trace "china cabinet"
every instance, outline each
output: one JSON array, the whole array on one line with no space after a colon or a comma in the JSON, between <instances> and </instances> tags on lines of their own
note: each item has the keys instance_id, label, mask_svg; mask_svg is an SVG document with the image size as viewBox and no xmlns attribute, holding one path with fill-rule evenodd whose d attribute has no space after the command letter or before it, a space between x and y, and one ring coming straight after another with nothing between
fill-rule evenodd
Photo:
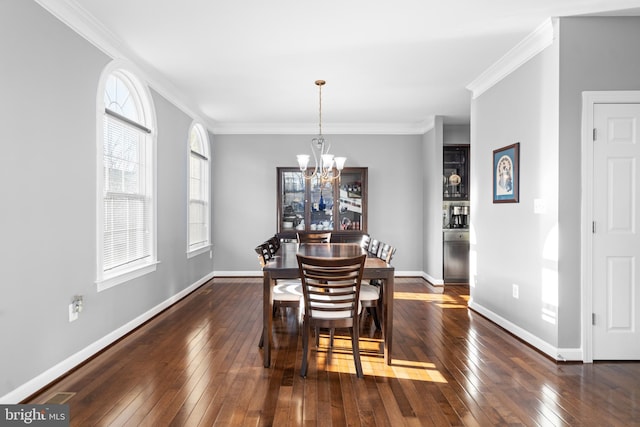
<instances>
[{"instance_id":1,"label":"china cabinet","mask_svg":"<svg viewBox=\"0 0 640 427\"><path fill-rule=\"evenodd\" d=\"M339 179L322 183L319 178L305 179L299 168L278 167L277 172L278 185L277 220L278 235L283 238L294 238L297 232L302 232L326 230L337 236L335 240L341 240L339 236L367 233L367 168L344 168Z\"/></svg>"},{"instance_id":2,"label":"china cabinet","mask_svg":"<svg viewBox=\"0 0 640 427\"><path fill-rule=\"evenodd\" d=\"M443 145L443 200L469 200L469 145Z\"/></svg>"}]
</instances>

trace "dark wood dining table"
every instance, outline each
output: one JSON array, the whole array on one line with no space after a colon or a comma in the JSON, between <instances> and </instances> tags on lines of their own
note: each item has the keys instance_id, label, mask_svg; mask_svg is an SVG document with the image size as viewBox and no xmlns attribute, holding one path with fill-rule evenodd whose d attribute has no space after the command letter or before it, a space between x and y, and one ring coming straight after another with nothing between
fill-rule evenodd
<instances>
[{"instance_id":1,"label":"dark wood dining table","mask_svg":"<svg viewBox=\"0 0 640 427\"><path fill-rule=\"evenodd\" d=\"M359 244L349 243L283 243L273 259L266 263L263 268L263 337L265 337L263 348L264 367L270 367L271 361L272 333L272 315L273 311L272 290L277 280L300 278L296 254L307 256L338 258L352 257L367 253ZM392 337L393 325L394 267L381 259L367 254L363 276L363 279L381 279L383 288L382 327L382 335L384 343L384 358L387 364L391 364Z\"/></svg>"}]
</instances>

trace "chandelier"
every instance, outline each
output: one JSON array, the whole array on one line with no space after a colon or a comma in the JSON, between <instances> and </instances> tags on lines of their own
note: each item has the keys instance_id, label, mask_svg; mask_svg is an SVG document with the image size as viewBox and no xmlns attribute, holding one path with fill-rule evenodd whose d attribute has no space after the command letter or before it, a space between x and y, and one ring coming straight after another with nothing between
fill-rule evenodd
<instances>
[{"instance_id":1,"label":"chandelier","mask_svg":"<svg viewBox=\"0 0 640 427\"><path fill-rule=\"evenodd\" d=\"M319 131L318 136L312 139L310 143L311 148L311 152L314 158L313 172L309 171L309 163L311 156L306 154L301 154L297 155L297 161L305 179L309 180L315 177L319 178L322 184L338 179L346 161L346 157L336 157L329 153L330 144L326 142L322 134L322 86L327 83L323 80L318 80L314 82L319 87Z\"/></svg>"}]
</instances>

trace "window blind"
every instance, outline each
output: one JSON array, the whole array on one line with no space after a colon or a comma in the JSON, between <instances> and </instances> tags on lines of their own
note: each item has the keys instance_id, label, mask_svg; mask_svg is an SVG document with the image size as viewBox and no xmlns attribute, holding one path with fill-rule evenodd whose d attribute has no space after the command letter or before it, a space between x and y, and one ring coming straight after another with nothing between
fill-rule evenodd
<instances>
[{"instance_id":1,"label":"window blind","mask_svg":"<svg viewBox=\"0 0 640 427\"><path fill-rule=\"evenodd\" d=\"M103 248L103 271L107 271L140 261L152 256L151 245L151 203L149 184L146 178L146 167L145 163L147 146L146 131L108 114L104 115L104 144L103 163L104 183L103 189L104 213Z\"/></svg>"},{"instance_id":2,"label":"window blind","mask_svg":"<svg viewBox=\"0 0 640 427\"><path fill-rule=\"evenodd\" d=\"M207 216L206 177L207 158L196 152L191 150L190 163L189 222L189 248L203 245L208 242Z\"/></svg>"}]
</instances>

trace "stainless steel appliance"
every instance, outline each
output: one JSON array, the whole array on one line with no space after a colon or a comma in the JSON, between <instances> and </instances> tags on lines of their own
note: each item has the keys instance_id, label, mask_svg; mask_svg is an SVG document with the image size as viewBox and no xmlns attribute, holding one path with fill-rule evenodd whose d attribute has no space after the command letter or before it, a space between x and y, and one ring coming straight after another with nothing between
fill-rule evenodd
<instances>
[{"instance_id":1,"label":"stainless steel appliance","mask_svg":"<svg viewBox=\"0 0 640 427\"><path fill-rule=\"evenodd\" d=\"M445 230L443 238L444 278L444 283L468 283L469 277L469 234L468 230L450 229L452 230Z\"/></svg>"},{"instance_id":2,"label":"stainless steel appliance","mask_svg":"<svg viewBox=\"0 0 640 427\"><path fill-rule=\"evenodd\" d=\"M451 210L450 215L450 225L449 223L450 228L467 228L468 226L469 206L451 206L450 209Z\"/></svg>"}]
</instances>

